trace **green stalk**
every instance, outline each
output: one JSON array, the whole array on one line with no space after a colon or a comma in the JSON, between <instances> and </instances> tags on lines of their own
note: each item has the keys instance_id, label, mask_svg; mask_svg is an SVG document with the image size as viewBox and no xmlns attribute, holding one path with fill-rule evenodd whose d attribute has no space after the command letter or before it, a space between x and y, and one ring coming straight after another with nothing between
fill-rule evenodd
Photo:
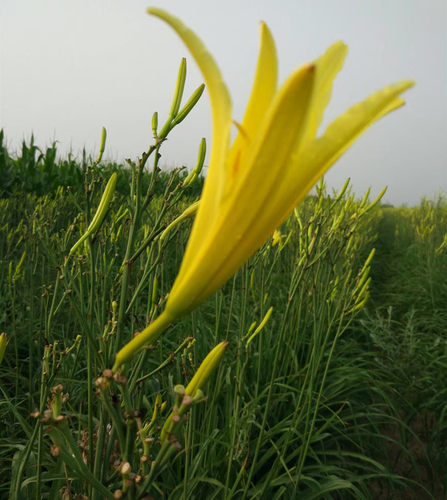
<instances>
[{"instance_id":1,"label":"green stalk","mask_svg":"<svg viewBox=\"0 0 447 500\"><path fill-rule=\"evenodd\" d=\"M36 500L41 500L41 472L42 452L43 430L42 426L39 426L37 446L37 453L36 476ZM59 269L56 273L56 278L52 300L49 312L47 317L45 329L45 338L48 343L51 329L51 324L54 314L54 310L59 284L60 281L59 276ZM42 370L41 381L41 397L44 392L42 390L44 383L45 375L44 370ZM43 408L46 401L41 399L40 403L40 407Z\"/></svg>"},{"instance_id":2,"label":"green stalk","mask_svg":"<svg viewBox=\"0 0 447 500\"><path fill-rule=\"evenodd\" d=\"M88 467L91 472L94 468L93 459L93 435L94 431L93 420L93 377L94 369L93 365L94 361L92 351L94 347L93 345L94 331L94 303L96 283L95 278L95 257L94 248L89 236L87 239L88 243L90 264L90 279L89 302L88 310L90 339L87 339L87 397L88 413L87 417L88 433ZM92 497L92 489L90 484L89 487L89 497Z\"/></svg>"},{"instance_id":3,"label":"green stalk","mask_svg":"<svg viewBox=\"0 0 447 500\"><path fill-rule=\"evenodd\" d=\"M254 454L242 498L243 499L247 498L248 491L257 461L259 454L261 444L264 434L272 396L273 392L274 382L279 363L278 362L280 349L284 341L285 328L291 308L292 300L296 293L301 279L303 270L300 269L292 276L289 294L289 300L287 301L281 324L279 330L275 349L274 358L272 364L273 367L268 388L262 422L259 429L259 435L257 440Z\"/></svg>"},{"instance_id":4,"label":"green stalk","mask_svg":"<svg viewBox=\"0 0 447 500\"><path fill-rule=\"evenodd\" d=\"M141 191L140 182L141 164L140 168L137 172L136 166L132 166L131 200L134 193L135 204L127 242L126 250L123 262L123 267L121 283L120 297L117 324L115 339L115 345L114 352L118 351L120 345L125 315L130 271L132 263L130 259L133 252L136 226L139 222L140 214L140 195Z\"/></svg>"},{"instance_id":5,"label":"green stalk","mask_svg":"<svg viewBox=\"0 0 447 500\"><path fill-rule=\"evenodd\" d=\"M95 479L102 483L103 459L104 444L105 434L105 428L104 415L101 407L100 412L100 417L99 424L97 441L96 446L94 464L93 475ZM98 500L98 493L95 488L92 492L92 500Z\"/></svg>"},{"instance_id":6,"label":"green stalk","mask_svg":"<svg viewBox=\"0 0 447 500\"><path fill-rule=\"evenodd\" d=\"M36 420L34 428L26 446L16 474L12 481L11 491L10 496L11 500L21 500L20 488L21 484L21 479L30 454L31 452L36 438L41 431L42 426L40 421ZM45 379L45 374L42 367L40 390L40 397L39 414L43 412L45 406L45 402L48 395L49 389L53 379L51 374L46 382Z\"/></svg>"},{"instance_id":7,"label":"green stalk","mask_svg":"<svg viewBox=\"0 0 447 500\"><path fill-rule=\"evenodd\" d=\"M125 448L126 439L125 438L121 419L118 412L112 405L107 395L106 391L100 391L101 396L101 400L106 408L111 418L113 424L113 428L117 434L118 441L121 451L124 452Z\"/></svg>"}]
</instances>

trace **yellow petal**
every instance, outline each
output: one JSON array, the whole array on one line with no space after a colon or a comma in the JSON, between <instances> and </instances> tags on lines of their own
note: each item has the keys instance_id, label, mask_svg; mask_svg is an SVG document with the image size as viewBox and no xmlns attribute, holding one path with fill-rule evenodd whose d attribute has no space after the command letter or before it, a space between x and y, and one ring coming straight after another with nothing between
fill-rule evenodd
<instances>
[{"instance_id":1,"label":"yellow petal","mask_svg":"<svg viewBox=\"0 0 447 500\"><path fill-rule=\"evenodd\" d=\"M272 199L272 203L283 204L281 200L290 200L289 206L283 206L284 214L281 220L284 220L294 207L303 199L305 195L329 168L349 147L370 125L387 113L401 106L404 102L398 95L412 86L414 82L407 80L388 86L373 94L363 101L354 105L330 124L323 136L316 139L300 154L295 155L292 162L293 168L281 187L281 198L277 197ZM297 185L302 188L297 190Z\"/></svg>"},{"instance_id":2,"label":"yellow petal","mask_svg":"<svg viewBox=\"0 0 447 500\"><path fill-rule=\"evenodd\" d=\"M239 172L237 167L242 168L246 158L249 145L254 141L261 126L264 118L276 92L278 67L275 44L271 33L266 24L262 22L260 26L260 49L258 59L256 72L250 96L244 116L241 129L234 142L229 152L227 160L227 181L226 190L231 190L234 176Z\"/></svg>"},{"instance_id":3,"label":"yellow petal","mask_svg":"<svg viewBox=\"0 0 447 500\"><path fill-rule=\"evenodd\" d=\"M271 103L276 92L278 67L275 43L270 31L266 24L263 21L260 26L260 51L258 59L256 72L249 100L242 124L244 129L250 138L254 138Z\"/></svg>"},{"instance_id":4,"label":"yellow petal","mask_svg":"<svg viewBox=\"0 0 447 500\"><path fill-rule=\"evenodd\" d=\"M338 41L331 46L324 54L315 61L316 68L316 74L313 109L309 119L309 126L305 140L312 140L315 136L322 120L324 111L330 100L332 91L332 84L337 74L342 68L348 49L344 42Z\"/></svg>"},{"instance_id":5,"label":"yellow petal","mask_svg":"<svg viewBox=\"0 0 447 500\"><path fill-rule=\"evenodd\" d=\"M182 267L184 271L174 284L166 306L170 313L176 315L195 307L221 286L273 232L276 226L270 229L256 222L264 220L265 211L276 213L276 207L268 201L283 174L282 170L290 160L290 156L298 149L302 136L305 131L312 95L314 76L314 66L308 65L293 73L286 81L278 93L262 125L262 129L252 147L246 168L235 181L233 188L222 202L218 216L207 238L202 241L194 260ZM255 223L258 230L253 231Z\"/></svg>"},{"instance_id":6,"label":"yellow petal","mask_svg":"<svg viewBox=\"0 0 447 500\"><path fill-rule=\"evenodd\" d=\"M207 177L201 199L201 206L198 212L194 226L184 258L186 262L196 253L196 249L212 224L225 184L225 160L227 153L231 123L231 100L217 64L200 39L178 19L161 9L157 8L148 8L147 12L162 19L173 28L185 44L196 61L203 75L209 93L212 110L213 132L211 154Z\"/></svg>"}]
</instances>

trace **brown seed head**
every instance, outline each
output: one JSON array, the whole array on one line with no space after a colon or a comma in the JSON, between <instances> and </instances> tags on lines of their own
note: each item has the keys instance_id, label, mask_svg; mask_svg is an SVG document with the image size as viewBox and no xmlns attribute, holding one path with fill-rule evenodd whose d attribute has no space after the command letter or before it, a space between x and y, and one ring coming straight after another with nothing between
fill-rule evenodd
<instances>
[{"instance_id":1,"label":"brown seed head","mask_svg":"<svg viewBox=\"0 0 447 500\"><path fill-rule=\"evenodd\" d=\"M121 464L120 469L121 474L125 475L129 474L131 470L131 466L129 462L125 462Z\"/></svg>"},{"instance_id":2,"label":"brown seed head","mask_svg":"<svg viewBox=\"0 0 447 500\"><path fill-rule=\"evenodd\" d=\"M50 450L51 455L55 457L59 456L61 450L59 446L55 445L51 445Z\"/></svg>"}]
</instances>

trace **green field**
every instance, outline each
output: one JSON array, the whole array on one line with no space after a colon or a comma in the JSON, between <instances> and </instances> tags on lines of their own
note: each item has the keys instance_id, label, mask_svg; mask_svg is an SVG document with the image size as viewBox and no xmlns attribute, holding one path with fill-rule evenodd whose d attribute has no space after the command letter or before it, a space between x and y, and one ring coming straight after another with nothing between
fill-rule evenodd
<instances>
[{"instance_id":1,"label":"green field","mask_svg":"<svg viewBox=\"0 0 447 500\"><path fill-rule=\"evenodd\" d=\"M158 340L138 355L115 380L103 375L113 365L116 351L159 315L179 268L193 219L183 220L167 233L162 231L201 195L202 177L185 187L186 171L160 172L156 163L140 171L138 165L95 164L88 158L59 160L55 145L41 151L32 141L11 157L0 134L0 332L6 332L9 341L0 368L0 498L29 499L111 498L236 499L356 499L445 498L447 488L447 201L441 197L412 208L394 208L352 193L347 185L342 193L330 193L321 182L315 195L308 196L276 233L224 287L194 311L173 324ZM180 384L186 386L209 351L225 339L229 342L226 354L203 390L204 396L179 419L166 450L160 443L160 429L183 395ZM102 226L67 259L71 247L86 230L112 172L118 172L117 187Z\"/></svg>"}]
</instances>

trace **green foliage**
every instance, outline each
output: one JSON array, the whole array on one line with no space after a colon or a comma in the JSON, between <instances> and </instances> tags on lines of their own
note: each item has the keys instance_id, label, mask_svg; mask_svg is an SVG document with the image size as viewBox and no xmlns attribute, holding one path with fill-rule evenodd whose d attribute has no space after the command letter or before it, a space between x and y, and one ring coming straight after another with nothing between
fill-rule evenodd
<instances>
[{"instance_id":1,"label":"green foliage","mask_svg":"<svg viewBox=\"0 0 447 500\"><path fill-rule=\"evenodd\" d=\"M147 493L156 498L398 498L414 492L416 498L440 497L447 489L442 472L446 463L447 419L447 350L446 337L447 205L443 197L411 209L385 207L354 197L347 188L329 196L323 184L301 204L278 231L214 297L172 327L120 374L111 379L110 369L117 349L158 316L179 268L192 223L187 218L160 240L161 232L200 195L202 179L183 184L186 174L181 170L164 173L158 169L161 142L127 166L56 160L55 146L43 153L31 142L15 160L7 153L0 133L0 169L5 174L0 203L0 330L10 338L0 370L0 498L73 498L82 494L94 498L113 498L119 489L126 498L141 498ZM220 341L229 340L228 353L205 390L206 401L196 400L166 444L159 444L160 427L182 402L181 385L186 386L209 351ZM102 225L67 259L70 249L88 227L112 172L118 172L117 188Z\"/></svg>"},{"instance_id":2,"label":"green foliage","mask_svg":"<svg viewBox=\"0 0 447 500\"><path fill-rule=\"evenodd\" d=\"M66 159L59 158L56 141L44 151L34 144L34 136L30 138L29 144L24 140L22 144L20 154L10 154L5 143L4 131L0 129L0 199L29 193L37 196L54 195L60 187L66 187L78 194L78 200L84 189L84 173L91 161L84 152L80 162L70 153ZM100 165L101 177L108 179L115 171L118 175L116 190L124 196L130 195L131 177L131 168L124 168L120 164L110 162ZM153 187L153 195L162 195L166 187L167 182L183 182L188 175L185 169L179 169L172 180L170 172L160 172ZM203 177L198 177L188 190L195 195L199 197L203 183ZM145 170L142 175L142 189L146 191L151 179L151 174Z\"/></svg>"},{"instance_id":3,"label":"green foliage","mask_svg":"<svg viewBox=\"0 0 447 500\"><path fill-rule=\"evenodd\" d=\"M21 154L14 157L9 154L5 143L4 132L0 129L0 198L8 197L15 193L33 193L40 196L53 192L60 186L80 186L83 180L82 167L70 154L66 160L58 160L56 143L54 143L44 151L35 145L32 135L29 144L22 140Z\"/></svg>"},{"instance_id":4,"label":"green foliage","mask_svg":"<svg viewBox=\"0 0 447 500\"><path fill-rule=\"evenodd\" d=\"M52 194L12 196L1 201L1 328L11 337L2 366L0 416L2 423L0 458L2 465L1 496L18 492L18 498L57 498L62 494L88 493L90 487L98 498L123 487L125 475L139 491L134 479L150 471L141 457L157 455L158 443L146 448L136 432L151 417L157 393L171 407L174 384L186 384L208 351L222 339L230 341L229 354L207 390L207 403L194 407L177 439L178 448L151 478L150 495L174 498L262 498L272 495L285 498L328 498L335 494L343 498L391 497L406 488L415 490L417 482L434 483L445 457L445 397L446 343L441 333L443 312L440 302L429 300L431 290L442 294L442 278L433 289L418 266L431 264L434 278L445 264L442 241L444 208L429 220L435 229L425 233L414 228L415 221L425 220L421 206L411 211L372 209L366 200L356 201L352 195L329 196L321 185L316 196L309 197L283 226L275 246L270 240L217 295L172 328L128 370L125 387L110 379L89 401L88 388L112 364L119 312L111 303L120 301L121 274L132 216L124 210L130 195L117 191L105 223L91 242L68 265L63 262L70 248L87 226L86 206L96 207L108 176L101 167L89 170L89 197L85 197L84 182L76 189L58 188ZM153 239L132 262L121 332L125 340L156 316L178 270L191 223L186 222L171 233L162 249ZM176 171L165 178L163 195L152 195L134 237L135 250L177 216L196 197L179 186ZM377 304L377 312L361 313L369 288L364 286L372 264L374 304L378 302L375 290L381 290L381 302L403 312L394 318ZM400 277L410 290L417 278L428 297L416 303L409 292L406 304L395 282ZM47 403L60 395L61 424L51 423ZM247 346L247 340L272 305L274 313ZM374 244L378 248L371 265L364 265ZM394 274L379 272L378 262L386 263ZM89 370L88 339L95 345ZM394 244L389 241L390 217L394 224ZM438 315L425 323L420 315L431 316L436 309ZM119 472L128 461L131 473ZM398 263L406 269L406 277L399 274ZM160 426L168 412L156 416ZM40 409L37 421L28 415ZM89 417L93 434L89 440ZM420 488L421 497L430 493ZM125 177L126 169L116 169Z\"/></svg>"}]
</instances>

